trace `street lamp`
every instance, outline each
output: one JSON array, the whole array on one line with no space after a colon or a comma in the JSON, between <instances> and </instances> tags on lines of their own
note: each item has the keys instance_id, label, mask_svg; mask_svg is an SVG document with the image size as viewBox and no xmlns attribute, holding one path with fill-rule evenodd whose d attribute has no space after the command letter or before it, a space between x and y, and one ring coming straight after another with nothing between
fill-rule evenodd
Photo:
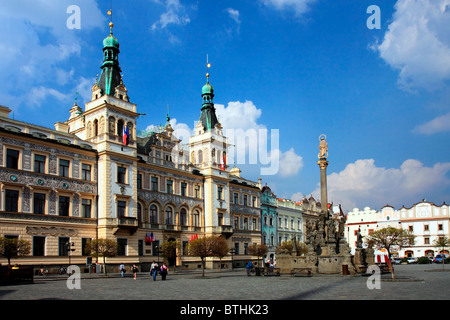
<instances>
[{"instance_id":1,"label":"street lamp","mask_svg":"<svg viewBox=\"0 0 450 320\"><path fill-rule=\"evenodd\" d=\"M74 242L71 243L69 242L66 243L66 248L68 252L69 260L69 267L71 264L71 258L70 253L71 251L75 251L77 249L72 248L74 247Z\"/></svg>"},{"instance_id":2,"label":"street lamp","mask_svg":"<svg viewBox=\"0 0 450 320\"><path fill-rule=\"evenodd\" d=\"M233 271L234 264L233 255L235 254L236 250L235 248L231 248L230 251L232 259L232 269Z\"/></svg>"}]
</instances>

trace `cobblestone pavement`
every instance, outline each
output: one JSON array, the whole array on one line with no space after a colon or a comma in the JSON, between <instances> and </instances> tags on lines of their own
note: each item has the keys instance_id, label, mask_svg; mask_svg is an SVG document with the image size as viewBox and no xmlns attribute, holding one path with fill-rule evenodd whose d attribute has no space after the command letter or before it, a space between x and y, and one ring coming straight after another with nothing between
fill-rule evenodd
<instances>
[{"instance_id":1,"label":"cobblestone pavement","mask_svg":"<svg viewBox=\"0 0 450 320\"><path fill-rule=\"evenodd\" d=\"M382 274L380 284L381 288L370 290L367 285L368 276L314 275L310 277L293 277L285 275L279 277L247 276L245 270L241 269L230 271L218 272L206 271L206 277L202 278L199 273L169 273L166 281L162 281L159 276L155 282L147 273L139 273L135 281L129 273L123 278L116 274L108 277L96 275L83 274L80 283L81 289L67 289L67 276L52 276L40 277L36 276L33 284L8 286L0 286L0 300L128 300L280 300L300 300L304 299L313 300L321 299L344 300L438 300L450 298L450 266L446 266L446 271L442 273L442 265L400 265L395 267L396 280L392 281L389 274Z\"/></svg>"}]
</instances>

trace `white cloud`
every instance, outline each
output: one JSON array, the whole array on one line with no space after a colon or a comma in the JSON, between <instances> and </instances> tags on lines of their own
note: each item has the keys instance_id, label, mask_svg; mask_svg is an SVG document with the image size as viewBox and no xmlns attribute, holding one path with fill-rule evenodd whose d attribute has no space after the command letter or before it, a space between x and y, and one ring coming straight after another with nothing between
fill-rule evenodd
<instances>
[{"instance_id":1,"label":"white cloud","mask_svg":"<svg viewBox=\"0 0 450 320\"><path fill-rule=\"evenodd\" d=\"M295 152L294 148L292 148L287 151L281 154L280 159L280 169L279 173L281 177L288 177L296 175L300 170L303 166L303 158L295 153Z\"/></svg>"},{"instance_id":2,"label":"white cloud","mask_svg":"<svg viewBox=\"0 0 450 320\"><path fill-rule=\"evenodd\" d=\"M414 130L414 132L430 135L437 133L442 132L450 131L450 113L447 113L447 114L437 117L421 125L417 126Z\"/></svg>"},{"instance_id":3,"label":"white cloud","mask_svg":"<svg viewBox=\"0 0 450 320\"><path fill-rule=\"evenodd\" d=\"M350 164L341 172L329 174L327 178L328 190L328 201L341 204L345 210L351 210L356 207L361 208L368 206L375 208L379 208L389 203L390 204L398 207L402 205L407 206L419 201L428 195L432 195L436 197L443 197L447 196L446 190L450 185L450 180L447 175L450 171L450 162L442 163L438 163L431 167L424 166L420 161L412 159L404 161L400 168L392 168L388 169L381 167L376 167L374 159L363 159ZM316 199L320 199L320 188L318 188L312 193ZM444 198L439 198L435 201L444 201Z\"/></svg>"},{"instance_id":4,"label":"white cloud","mask_svg":"<svg viewBox=\"0 0 450 320\"><path fill-rule=\"evenodd\" d=\"M243 102L237 101L233 101L228 103L227 108L223 105L219 104L215 104L216 112L219 121L225 130L228 129L241 129L245 130L250 129L262 129L266 128L264 125L256 123L262 114L262 110L257 108L252 101L247 101Z\"/></svg>"},{"instance_id":5,"label":"white cloud","mask_svg":"<svg viewBox=\"0 0 450 320\"><path fill-rule=\"evenodd\" d=\"M292 200L296 202L298 202L302 201L304 197L305 197L303 193L299 192L295 193L289 198Z\"/></svg>"},{"instance_id":6,"label":"white cloud","mask_svg":"<svg viewBox=\"0 0 450 320\"><path fill-rule=\"evenodd\" d=\"M46 99L49 95L55 98L60 101L64 101L64 100L69 98L69 96L68 95L61 92L52 88L48 88L41 86L39 87L33 87L27 95L27 104L31 107L40 106L42 101Z\"/></svg>"},{"instance_id":7,"label":"white cloud","mask_svg":"<svg viewBox=\"0 0 450 320\"><path fill-rule=\"evenodd\" d=\"M151 30L165 29L169 25L173 24L174 25L185 25L189 23L190 19L188 15L184 13L185 7L181 4L179 0L166 0L164 4L165 4L166 11L161 14L159 20L152 25ZM156 3L162 4L161 1L153 1Z\"/></svg>"},{"instance_id":8,"label":"white cloud","mask_svg":"<svg viewBox=\"0 0 450 320\"><path fill-rule=\"evenodd\" d=\"M67 19L72 15L67 13L67 8L74 3L70 0L50 1L36 1L19 0L3 2L0 8L0 17L2 24L0 31L0 70L0 81L4 84L0 89L0 95L11 98L15 96L13 103L16 107L27 102L33 107L39 106L49 96L61 101L71 95L62 92L61 86L71 85L71 81L75 77L73 65L67 63L70 58L81 55L81 34L93 28L106 25L105 18L98 9L96 1L84 0L77 1L76 5L80 7L81 21L81 30L71 30L67 28ZM46 88L50 84L54 89ZM28 91L25 97L23 90ZM75 92L73 87L70 91Z\"/></svg>"},{"instance_id":9,"label":"white cloud","mask_svg":"<svg viewBox=\"0 0 450 320\"><path fill-rule=\"evenodd\" d=\"M264 5L274 8L281 11L288 10L293 10L293 11L297 17L303 14L309 10L310 6L310 4L314 3L316 0L261 0Z\"/></svg>"},{"instance_id":10,"label":"white cloud","mask_svg":"<svg viewBox=\"0 0 450 320\"><path fill-rule=\"evenodd\" d=\"M231 19L234 21L236 33L239 34L240 30L241 21L240 19L240 15L239 11L232 8L227 8L226 11ZM228 31L231 32L231 30Z\"/></svg>"},{"instance_id":11,"label":"white cloud","mask_svg":"<svg viewBox=\"0 0 450 320\"><path fill-rule=\"evenodd\" d=\"M450 23L450 0L398 0L395 6L396 11L381 44L372 46L391 67L399 71L399 85L406 90L413 90L417 88L424 88L428 90L433 90L442 86L450 77L450 31L448 27Z\"/></svg>"}]
</instances>

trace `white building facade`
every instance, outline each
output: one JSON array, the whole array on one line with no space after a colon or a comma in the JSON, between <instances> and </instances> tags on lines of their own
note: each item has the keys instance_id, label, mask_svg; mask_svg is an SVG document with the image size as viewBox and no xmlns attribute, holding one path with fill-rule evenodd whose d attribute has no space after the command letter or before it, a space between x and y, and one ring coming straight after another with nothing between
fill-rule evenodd
<instances>
[{"instance_id":1,"label":"white building facade","mask_svg":"<svg viewBox=\"0 0 450 320\"><path fill-rule=\"evenodd\" d=\"M413 205L409 208L403 207L398 210L388 204L379 211L374 210L367 207L362 210L356 208L347 214L347 218L345 234L347 241L353 250L356 246L356 233L359 229L363 237L364 237L375 231L388 227L403 228L413 233L415 237L414 244L400 248L391 252L394 257L417 257L427 256L432 257L441 252L442 248L435 247L433 243L440 237L449 237L449 228L450 224L449 205L444 203L439 206L424 200Z\"/></svg>"}]
</instances>

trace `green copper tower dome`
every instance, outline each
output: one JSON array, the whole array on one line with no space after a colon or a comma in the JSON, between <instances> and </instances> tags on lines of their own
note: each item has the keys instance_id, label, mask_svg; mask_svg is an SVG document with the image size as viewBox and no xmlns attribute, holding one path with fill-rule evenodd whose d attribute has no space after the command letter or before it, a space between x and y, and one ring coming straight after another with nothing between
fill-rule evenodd
<instances>
[{"instance_id":1,"label":"green copper tower dome","mask_svg":"<svg viewBox=\"0 0 450 320\"><path fill-rule=\"evenodd\" d=\"M202 97L203 101L201 111L200 121L205 131L209 131L213 129L219 122L218 121L215 113L215 109L213 100L214 96L214 90L213 86L209 82L209 73L206 74L207 79L207 83L202 87ZM211 64L207 63L207 67L209 68Z\"/></svg>"},{"instance_id":2,"label":"green copper tower dome","mask_svg":"<svg viewBox=\"0 0 450 320\"><path fill-rule=\"evenodd\" d=\"M110 28L110 34L103 41L103 63L101 67L102 70L99 78L98 85L102 90L102 94L113 95L115 94L115 89L121 82L121 70L118 59L118 56L120 52L119 47L119 42L113 35L112 29L114 25L111 21L109 24Z\"/></svg>"}]
</instances>

